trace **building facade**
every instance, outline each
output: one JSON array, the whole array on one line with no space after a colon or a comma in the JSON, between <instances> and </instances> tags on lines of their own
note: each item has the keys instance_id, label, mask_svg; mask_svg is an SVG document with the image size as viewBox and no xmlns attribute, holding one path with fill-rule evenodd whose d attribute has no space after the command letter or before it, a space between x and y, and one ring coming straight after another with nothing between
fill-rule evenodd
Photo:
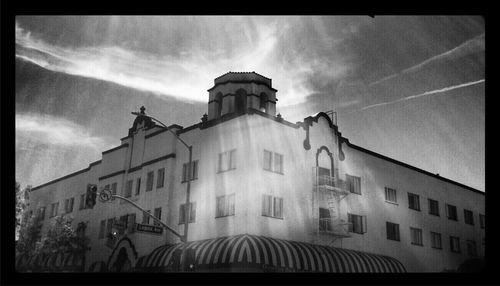
<instances>
[{"instance_id":1,"label":"building facade","mask_svg":"<svg viewBox=\"0 0 500 286\"><path fill-rule=\"evenodd\" d=\"M259 262L263 269L281 265L280 269L312 271L370 271L401 263L408 272L438 272L457 269L465 260L484 257L485 196L482 192L354 145L342 136L330 113L321 112L296 123L288 122L276 113L277 98L271 80L256 73L238 73L230 72L215 79L213 88L209 89L208 114L198 123L185 128L175 125L168 127L192 147L192 173L187 173L188 151L174 135L152 121L143 108L119 146L102 152L102 159L90 164L88 168L33 188L30 194L30 208L34 213L45 212L42 234L50 227L52 218L63 213L74 217L74 221L87 223L86 234L91 238L91 250L86 253L82 266L85 271L94 271L98 268L112 271L168 267L182 248L179 238L167 230L143 231L147 226L157 224L141 211L125 201L115 199L109 202L99 202L92 208L85 208L85 194L88 184L96 184L99 190L106 189L130 199L178 232L183 234L185 222L189 221L188 243L192 252L193 265L210 265L210 261L230 263L241 261ZM189 218L185 216L187 180L191 180ZM301 265L299 258L322 251L333 253L327 258L304 258ZM122 226L114 240L107 237L117 224Z\"/></svg>"}]
</instances>

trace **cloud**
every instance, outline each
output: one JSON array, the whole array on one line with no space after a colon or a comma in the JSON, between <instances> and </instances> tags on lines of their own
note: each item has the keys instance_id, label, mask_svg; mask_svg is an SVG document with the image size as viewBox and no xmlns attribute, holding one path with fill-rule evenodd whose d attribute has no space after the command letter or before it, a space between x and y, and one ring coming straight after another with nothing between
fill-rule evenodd
<instances>
[{"instance_id":1,"label":"cloud","mask_svg":"<svg viewBox=\"0 0 500 286\"><path fill-rule=\"evenodd\" d=\"M279 91L280 106L303 102L314 89L305 79L327 70L328 80L344 72L342 65L333 65L318 58L304 58L296 57L296 61L288 61L282 57L277 49L278 42L284 33L293 33L293 26L298 24L288 25L288 20L265 21L258 18L251 21L238 18L237 22L242 25L242 30L246 35L244 44L233 45L229 42L225 51L202 49L195 44L187 47L177 56L147 53L139 50L130 50L117 45L105 46L65 47L48 43L34 36L16 23L16 58L28 61L48 70L107 81L139 90L152 92L160 97L169 96L186 101L207 102L207 89L212 86L214 78L229 71L255 71L273 79L274 85Z\"/></svg>"},{"instance_id":2,"label":"cloud","mask_svg":"<svg viewBox=\"0 0 500 286\"><path fill-rule=\"evenodd\" d=\"M452 49L438 55L432 57L409 68L403 70L399 72L385 77L369 84L369 86L373 86L392 79L397 77L401 75L411 73L419 70L433 62L444 60L452 60L466 56L472 54L485 51L485 33L483 33L471 39L470 39L456 47Z\"/></svg>"},{"instance_id":3,"label":"cloud","mask_svg":"<svg viewBox=\"0 0 500 286\"><path fill-rule=\"evenodd\" d=\"M481 80L470 82L465 83L457 85L447 87L440 89L429 91L427 91L423 93L402 98L393 101L380 103L367 106L360 109L361 111L372 108L391 104L417 98L423 96L440 93L446 92L452 90L469 86L479 84L485 82L485 79L481 79Z\"/></svg>"},{"instance_id":4,"label":"cloud","mask_svg":"<svg viewBox=\"0 0 500 286\"><path fill-rule=\"evenodd\" d=\"M22 147L26 144L21 144L21 141L28 140L51 146L66 147L66 148L79 147L91 148L97 151L101 151L110 146L109 141L104 138L92 136L88 130L84 127L67 120L46 115L32 114L16 114L15 124L16 136L16 146Z\"/></svg>"}]
</instances>

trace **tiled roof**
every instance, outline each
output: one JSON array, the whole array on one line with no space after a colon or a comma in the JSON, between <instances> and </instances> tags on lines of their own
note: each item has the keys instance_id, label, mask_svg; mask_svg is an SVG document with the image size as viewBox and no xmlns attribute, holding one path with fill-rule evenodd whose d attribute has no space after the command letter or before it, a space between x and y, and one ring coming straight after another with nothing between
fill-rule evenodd
<instances>
[{"instance_id":1,"label":"tiled roof","mask_svg":"<svg viewBox=\"0 0 500 286\"><path fill-rule=\"evenodd\" d=\"M263 76L253 71L251 72L231 72L231 71L218 77L214 79L214 83L217 84L226 82L231 81L254 81L261 82L269 86L270 88L272 85L272 80L269 78Z\"/></svg>"}]
</instances>

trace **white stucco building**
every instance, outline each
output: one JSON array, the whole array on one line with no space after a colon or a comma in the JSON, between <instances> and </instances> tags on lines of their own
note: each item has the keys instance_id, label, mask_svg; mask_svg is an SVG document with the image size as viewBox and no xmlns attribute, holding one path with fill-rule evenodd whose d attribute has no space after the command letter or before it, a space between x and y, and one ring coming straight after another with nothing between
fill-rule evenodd
<instances>
[{"instance_id":1,"label":"white stucco building","mask_svg":"<svg viewBox=\"0 0 500 286\"><path fill-rule=\"evenodd\" d=\"M208 114L198 123L188 127L169 126L180 138L192 146L194 171L191 183L190 199L192 206L188 237L189 259L195 270L302 271L349 271L364 272L381 271L438 272L456 268L467 259L484 257L485 194L480 191L354 145L344 138L329 114L321 112L296 123L289 122L276 114L277 92L272 86L271 80L256 73L238 73L230 72L215 79L215 84L208 92ZM186 191L188 151L172 134L143 115L139 115L118 147L102 152L102 159L89 164L88 168L33 188L30 194L30 206L35 214L45 207L43 232L47 231L53 216L63 213L73 216L76 222L87 222L86 234L91 238L91 248L81 265L85 271L132 269L166 271L174 269L182 246L178 237L165 229L159 234L137 231L137 224L154 224L141 211L128 203L117 199L106 203L99 202L91 209L85 209L83 201L88 184L96 184L99 190L107 187L148 210L178 232L182 234L185 220L183 213ZM113 245L106 238L114 219L125 222L126 228ZM62 256L58 258L40 258L29 260L41 268L72 260Z\"/></svg>"}]
</instances>

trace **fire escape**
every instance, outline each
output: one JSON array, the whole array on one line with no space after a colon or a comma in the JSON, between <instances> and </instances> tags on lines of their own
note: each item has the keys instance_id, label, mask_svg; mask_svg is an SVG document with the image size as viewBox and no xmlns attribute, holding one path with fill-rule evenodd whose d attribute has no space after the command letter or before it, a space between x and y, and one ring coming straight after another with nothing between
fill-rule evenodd
<instances>
[{"instance_id":1,"label":"fire escape","mask_svg":"<svg viewBox=\"0 0 500 286\"><path fill-rule=\"evenodd\" d=\"M343 215L340 211L340 203L346 196L350 194L345 181L338 178L338 176L333 177L329 170L319 167L313 167L313 180L314 184L313 189L313 219L317 222L315 226L314 237L315 243L320 243L326 240L331 244L338 239L350 237L349 228L350 223L347 222L347 214ZM337 170L334 172L338 174Z\"/></svg>"}]
</instances>

